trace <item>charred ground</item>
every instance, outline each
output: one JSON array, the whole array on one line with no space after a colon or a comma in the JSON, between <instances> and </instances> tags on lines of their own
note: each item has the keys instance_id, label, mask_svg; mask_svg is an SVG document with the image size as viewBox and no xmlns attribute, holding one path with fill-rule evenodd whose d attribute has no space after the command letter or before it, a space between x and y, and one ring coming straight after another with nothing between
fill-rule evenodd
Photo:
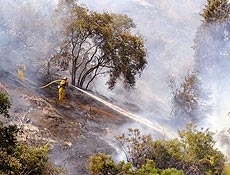
<instances>
[{"instance_id":1,"label":"charred ground","mask_svg":"<svg viewBox=\"0 0 230 175\"><path fill-rule=\"evenodd\" d=\"M17 79L16 75L5 71L0 71L0 89L6 92L9 96L12 103L12 107L10 112L12 116L8 122L17 124L23 131L18 138L30 145L42 145L49 142L50 146L49 156L52 162L58 166L63 166L66 170L66 174L88 174L87 167L87 159L90 155L101 152L112 154L115 150L109 145L104 136L108 133L116 130L119 126L128 121L128 119L105 106L99 102L74 89L67 87L66 96L65 100L60 104L57 100L57 84L54 84L47 88L43 89L37 88L49 81L37 75L38 84L28 79L21 81ZM114 142L114 138L111 138L110 142Z\"/></svg>"}]
</instances>

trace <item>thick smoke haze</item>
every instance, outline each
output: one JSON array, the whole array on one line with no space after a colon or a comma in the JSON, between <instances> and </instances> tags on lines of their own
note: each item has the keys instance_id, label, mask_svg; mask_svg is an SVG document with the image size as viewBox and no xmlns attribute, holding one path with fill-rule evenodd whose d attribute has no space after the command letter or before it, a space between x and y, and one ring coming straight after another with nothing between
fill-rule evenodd
<instances>
[{"instance_id":1,"label":"thick smoke haze","mask_svg":"<svg viewBox=\"0 0 230 175\"><path fill-rule=\"evenodd\" d=\"M0 10L0 68L3 70L7 70L12 73L16 74L17 70L15 65L19 63L23 63L27 65L27 78L30 74L28 72L33 71L35 72L42 68L45 68L43 60L47 60L59 37L55 33L55 26L52 17L54 9L54 2L42 0L43 1L31 0L0 0L1 5Z\"/></svg>"},{"instance_id":2,"label":"thick smoke haze","mask_svg":"<svg viewBox=\"0 0 230 175\"><path fill-rule=\"evenodd\" d=\"M134 32L141 34L144 38L148 54L148 64L142 75L137 82L135 91L127 92L123 90L121 86L117 86L114 91L109 92L103 87L104 82L99 83L99 85L96 90L103 94L109 94L111 98L116 99L119 103L123 98L123 105L129 101L136 104L139 110L138 114L154 121L165 123L170 115L170 99L169 78L170 76L174 76L180 80L188 71L193 69L194 59L193 57L194 51L192 47L196 32L201 22L201 18L199 14L202 9L202 5L203 1L182 1L174 0L170 1L166 0L157 1L153 0L137 0L115 1L107 0L101 1L93 0L81 0L80 2L93 10L102 11L106 11L126 14L133 19L137 26Z\"/></svg>"},{"instance_id":3,"label":"thick smoke haze","mask_svg":"<svg viewBox=\"0 0 230 175\"><path fill-rule=\"evenodd\" d=\"M126 14L133 19L137 26L134 32L139 33L144 37L148 55L148 64L142 75L137 82L135 91L126 92L121 86L117 86L112 92L107 91L103 81L98 81L96 85L96 90L102 94L106 94L117 101L121 105L131 109L129 102L133 104L137 109L136 113L142 117L145 117L152 121L160 123L168 132L167 126L172 124L167 120L170 115L170 90L168 85L170 75L181 81L188 71L194 70L195 61L194 59L195 51L193 47L196 35L202 22L200 14L207 2L204 0L163 0L159 1L151 0L120 0L116 1L108 0L101 1L93 0L80 0L81 3L84 4L92 10L100 11L101 12L106 11ZM204 68L208 64L214 67L209 73L204 73L201 82L203 84L202 88L211 94L209 103L213 105L213 112L210 113L209 117L199 123L200 127L210 128L212 131L223 134L223 130L229 129L230 119L228 115L230 103L229 104L230 92L229 76L230 74L228 57L229 59L230 47L229 40L224 42L216 40L210 37L205 38L206 45L200 50L203 55L206 53L210 56L206 62L202 62L202 56L200 66ZM135 124L127 124L124 128L131 126L134 128ZM223 144L223 142L218 142L219 145ZM151 132L144 129L144 132Z\"/></svg>"},{"instance_id":4,"label":"thick smoke haze","mask_svg":"<svg viewBox=\"0 0 230 175\"><path fill-rule=\"evenodd\" d=\"M101 77L95 82L94 91L114 100L120 106L126 108L136 114L146 118L161 125L166 134L169 132L176 132L178 128L171 126L170 115L171 110L170 101L171 97L169 85L169 77L173 76L180 81L185 76L187 72L193 70L195 63L194 57L195 53L193 48L194 44L194 40L202 19L199 14L204 7L206 0L105 0L79 0L79 3L88 7L89 9L101 12L105 11L125 14L132 18L138 27L132 32L142 35L144 39L148 55L148 64L141 77L137 78L136 87L134 91L125 91L120 83L113 91L109 91L105 85L106 77ZM33 63L41 64L39 68L45 68L46 61L50 56L55 48L59 43L61 36L57 35L56 30L61 30L53 18L53 13L57 4L57 0L0 0L1 5L0 10L0 69L7 70L16 74L15 64L22 62L29 65L28 69L33 69ZM201 51L212 53L211 51L219 52L219 56L223 56L226 60L217 64L220 71L216 72L212 72L202 79L204 88L211 90L214 106L214 113L206 120L199 124L202 127L207 127L219 131L230 126L230 115L228 117L230 92L229 76L230 70L227 69L230 46L229 42L224 44L210 38L206 38L207 46ZM153 131L141 126L136 123L124 124L120 131L126 131L127 127L140 127L142 133L153 133Z\"/></svg>"},{"instance_id":5,"label":"thick smoke haze","mask_svg":"<svg viewBox=\"0 0 230 175\"><path fill-rule=\"evenodd\" d=\"M230 117L228 116L230 111L229 107L230 89L229 83L230 67L229 57L230 55L230 48L229 33L226 29L227 23L218 24L218 30L216 24L210 25L202 29L199 33L198 37L199 43L196 47L203 49L197 49L196 54L196 61L195 67L200 73L202 80L204 86L212 92L213 101L214 105L214 112L209 119L209 124L212 124L213 129L218 130L221 128L229 128L230 121Z\"/></svg>"}]
</instances>

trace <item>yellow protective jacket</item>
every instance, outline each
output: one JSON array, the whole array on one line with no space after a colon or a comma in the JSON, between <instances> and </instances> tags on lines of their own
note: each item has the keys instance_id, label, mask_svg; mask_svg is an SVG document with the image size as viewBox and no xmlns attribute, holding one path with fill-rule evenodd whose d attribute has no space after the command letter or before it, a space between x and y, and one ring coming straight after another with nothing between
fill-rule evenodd
<instances>
[{"instance_id":1,"label":"yellow protective jacket","mask_svg":"<svg viewBox=\"0 0 230 175\"><path fill-rule=\"evenodd\" d=\"M59 101L63 100L65 96L65 88L68 84L67 80L64 79L63 78L58 86L58 97Z\"/></svg>"},{"instance_id":2,"label":"yellow protective jacket","mask_svg":"<svg viewBox=\"0 0 230 175\"><path fill-rule=\"evenodd\" d=\"M24 72L26 69L26 65L24 64L18 64L16 65L18 69L18 78L22 80L24 79Z\"/></svg>"},{"instance_id":3,"label":"yellow protective jacket","mask_svg":"<svg viewBox=\"0 0 230 175\"><path fill-rule=\"evenodd\" d=\"M65 90L65 88L68 84L67 80L64 80L62 79L58 87L59 88L64 88Z\"/></svg>"}]
</instances>

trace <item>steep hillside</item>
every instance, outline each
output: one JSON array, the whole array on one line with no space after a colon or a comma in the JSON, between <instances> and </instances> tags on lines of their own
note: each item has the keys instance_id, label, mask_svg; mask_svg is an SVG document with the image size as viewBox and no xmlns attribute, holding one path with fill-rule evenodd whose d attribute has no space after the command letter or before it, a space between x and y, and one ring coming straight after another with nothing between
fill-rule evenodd
<instances>
[{"instance_id":1,"label":"steep hillside","mask_svg":"<svg viewBox=\"0 0 230 175\"><path fill-rule=\"evenodd\" d=\"M12 107L10 112L12 117L8 122L17 124L24 132L19 136L21 140L31 145L42 145L48 142L50 143L50 158L57 166L64 166L67 171L67 174L87 174L86 161L88 156L94 153L102 152L111 154L115 151L108 143L114 141L114 138L107 142L104 137L107 133L111 132L124 123L127 122L128 119L118 114L82 93L68 87L66 94L66 98L61 104L57 100L57 92L56 83L45 89L40 89L30 80L19 81L13 74L2 71L0 73L0 90L7 92L12 103ZM41 85L46 82L40 82Z\"/></svg>"}]
</instances>

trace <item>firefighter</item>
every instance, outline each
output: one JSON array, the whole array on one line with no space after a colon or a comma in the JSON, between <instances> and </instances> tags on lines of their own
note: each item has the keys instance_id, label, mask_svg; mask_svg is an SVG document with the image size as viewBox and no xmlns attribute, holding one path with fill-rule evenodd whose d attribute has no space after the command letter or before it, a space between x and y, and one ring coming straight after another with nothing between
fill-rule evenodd
<instances>
[{"instance_id":1,"label":"firefighter","mask_svg":"<svg viewBox=\"0 0 230 175\"><path fill-rule=\"evenodd\" d=\"M58 86L58 97L59 101L63 100L65 95L65 88L68 84L67 79L67 77L64 77L61 81L59 85Z\"/></svg>"},{"instance_id":2,"label":"firefighter","mask_svg":"<svg viewBox=\"0 0 230 175\"><path fill-rule=\"evenodd\" d=\"M18 79L23 80L24 80L24 72L26 69L26 65L22 63L16 65L18 70Z\"/></svg>"}]
</instances>

